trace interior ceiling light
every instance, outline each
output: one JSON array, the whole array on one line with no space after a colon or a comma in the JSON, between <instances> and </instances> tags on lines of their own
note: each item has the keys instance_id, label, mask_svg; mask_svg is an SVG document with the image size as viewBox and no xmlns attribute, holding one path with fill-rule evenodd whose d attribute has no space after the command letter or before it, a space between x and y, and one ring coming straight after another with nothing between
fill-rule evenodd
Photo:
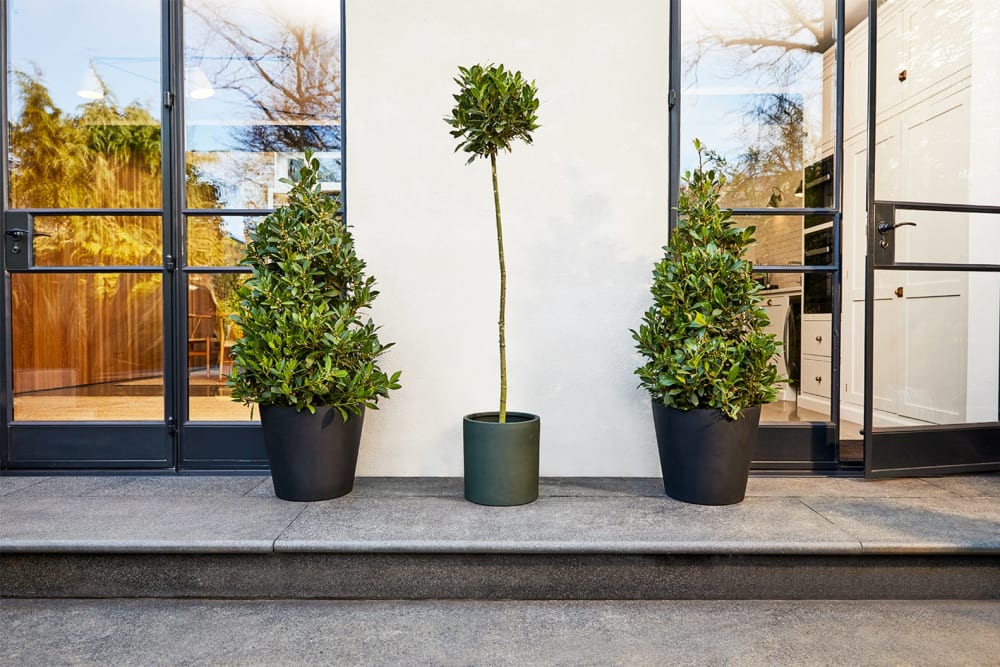
<instances>
[{"instance_id":1,"label":"interior ceiling light","mask_svg":"<svg viewBox=\"0 0 1000 667\"><path fill-rule=\"evenodd\" d=\"M104 87L97 74L92 64L85 71L82 77L76 93L79 97L90 100L96 100L104 98Z\"/></svg>"},{"instance_id":2,"label":"interior ceiling light","mask_svg":"<svg viewBox=\"0 0 1000 667\"><path fill-rule=\"evenodd\" d=\"M204 72L201 68L196 66L187 71L187 82L190 97L194 99L206 99L212 97L215 93L213 86Z\"/></svg>"}]
</instances>

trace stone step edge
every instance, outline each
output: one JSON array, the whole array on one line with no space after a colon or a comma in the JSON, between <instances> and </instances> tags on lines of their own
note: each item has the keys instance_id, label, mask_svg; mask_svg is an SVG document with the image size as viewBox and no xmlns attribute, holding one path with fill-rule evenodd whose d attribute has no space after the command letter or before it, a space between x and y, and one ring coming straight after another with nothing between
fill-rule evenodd
<instances>
[{"instance_id":1,"label":"stone step edge","mask_svg":"<svg viewBox=\"0 0 1000 667\"><path fill-rule=\"evenodd\" d=\"M861 542L849 540L829 542L737 541L670 541L658 542L612 541L598 542L576 541L392 540L374 541L288 540L91 540L0 540L0 554L35 553L128 554L138 553L159 554L240 554L245 553L328 554L580 554L629 555L838 555L849 556L867 554L906 555L1000 555L1000 542L962 544L942 542Z\"/></svg>"},{"instance_id":2,"label":"stone step edge","mask_svg":"<svg viewBox=\"0 0 1000 667\"><path fill-rule=\"evenodd\" d=\"M474 599L478 600L629 599L1000 599L1000 555L894 555L862 554L853 555L597 554L208 553L204 554L98 553L0 553L0 597L115 598L321 599Z\"/></svg>"}]
</instances>

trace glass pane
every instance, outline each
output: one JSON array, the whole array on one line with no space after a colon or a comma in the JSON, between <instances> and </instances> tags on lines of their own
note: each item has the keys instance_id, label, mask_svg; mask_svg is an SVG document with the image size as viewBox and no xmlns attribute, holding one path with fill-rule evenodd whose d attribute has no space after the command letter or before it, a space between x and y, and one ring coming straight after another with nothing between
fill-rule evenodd
<instances>
[{"instance_id":1,"label":"glass pane","mask_svg":"<svg viewBox=\"0 0 1000 667\"><path fill-rule=\"evenodd\" d=\"M118 216L34 216L34 226L36 235L33 242L35 266L149 266L162 265L162 223L160 217ZM45 233L49 236L36 236Z\"/></svg>"},{"instance_id":2,"label":"glass pane","mask_svg":"<svg viewBox=\"0 0 1000 667\"><path fill-rule=\"evenodd\" d=\"M187 262L189 266L214 267L230 267L238 265L244 253L248 233L260 218L259 216L190 216L187 225Z\"/></svg>"},{"instance_id":3,"label":"glass pane","mask_svg":"<svg viewBox=\"0 0 1000 667\"><path fill-rule=\"evenodd\" d=\"M164 420L162 287L160 274L11 274L14 419L20 421L67 421L90 420L107 421Z\"/></svg>"},{"instance_id":4,"label":"glass pane","mask_svg":"<svg viewBox=\"0 0 1000 667\"><path fill-rule=\"evenodd\" d=\"M340 71L340 9L337 3L308 2L289 5L263 0L188 0L185 4L185 73L187 104L186 139L187 207L192 208L271 208L283 202L289 186L279 181L293 174L305 148L315 148L327 174L323 187L332 193L341 190Z\"/></svg>"},{"instance_id":5,"label":"glass pane","mask_svg":"<svg viewBox=\"0 0 1000 667\"><path fill-rule=\"evenodd\" d=\"M805 167L819 163L824 154L832 154L833 124L829 122L832 106L835 51L832 33L833 4L822 0L722 0L715 2L686 2L682 4L682 84L681 171L695 168L697 159L691 142L696 138L726 160L733 179L721 202L730 207L803 207Z\"/></svg>"},{"instance_id":6,"label":"glass pane","mask_svg":"<svg viewBox=\"0 0 1000 667\"><path fill-rule=\"evenodd\" d=\"M159 208L161 203L160 90L160 2L153 0L79 2L75 0L8 0L9 71L7 81L10 142L8 161L10 172L10 206L16 208Z\"/></svg>"},{"instance_id":7,"label":"glass pane","mask_svg":"<svg viewBox=\"0 0 1000 667\"><path fill-rule=\"evenodd\" d=\"M236 289L248 276L244 273L223 273L219 274L193 274L188 277L188 330L187 353L189 392L189 418L193 421L245 421L251 418L251 408L231 400L226 381L231 368L231 356L233 345L242 335L240 329L230 318L237 306ZM259 418L259 413L252 416Z\"/></svg>"},{"instance_id":8,"label":"glass pane","mask_svg":"<svg viewBox=\"0 0 1000 667\"><path fill-rule=\"evenodd\" d=\"M825 293L815 290L810 294L803 291L803 283L821 274L772 274L769 280L783 282L761 292L761 305L768 313L770 321L768 332L773 333L782 345L774 360L780 374L790 379L790 383L782 385L776 402L763 406L762 420L768 422L826 422L830 421L831 315L829 306L832 302L832 281L824 281L820 283Z\"/></svg>"},{"instance_id":9,"label":"glass pane","mask_svg":"<svg viewBox=\"0 0 1000 667\"><path fill-rule=\"evenodd\" d=\"M752 225L756 227L755 237L756 241L748 250L748 258L756 265L783 266L829 266L834 264L832 218L828 216L738 216L736 220L740 226ZM786 287L800 284L798 275L786 274L774 274L767 276L761 275L763 285Z\"/></svg>"},{"instance_id":10,"label":"glass pane","mask_svg":"<svg viewBox=\"0 0 1000 667\"><path fill-rule=\"evenodd\" d=\"M986 214L951 213L896 210L896 224L911 222L917 226L900 226L893 232L896 262L948 263L970 263L1000 265L1000 216Z\"/></svg>"},{"instance_id":11,"label":"glass pane","mask_svg":"<svg viewBox=\"0 0 1000 667\"><path fill-rule=\"evenodd\" d=\"M875 342L874 371L875 426L997 422L1000 381L1000 275L951 272L892 272L899 289L876 293L874 327Z\"/></svg>"},{"instance_id":12,"label":"glass pane","mask_svg":"<svg viewBox=\"0 0 1000 667\"><path fill-rule=\"evenodd\" d=\"M888 3L879 8L879 42L877 69L877 199L887 200L1000 205L1000 190L995 186L1000 178L1000 166L996 158L1000 148L1000 107L998 103L997 64L1000 60L1000 40L996 40L995 27L1000 21L1000 3L971 0L924 0L904 3Z\"/></svg>"}]
</instances>

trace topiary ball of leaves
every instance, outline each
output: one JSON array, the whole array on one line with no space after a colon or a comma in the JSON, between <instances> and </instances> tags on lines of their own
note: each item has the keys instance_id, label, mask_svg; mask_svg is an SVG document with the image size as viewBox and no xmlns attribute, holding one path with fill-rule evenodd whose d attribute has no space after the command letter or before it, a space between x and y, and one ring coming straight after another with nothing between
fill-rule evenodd
<instances>
[{"instance_id":1,"label":"topiary ball of leaves","mask_svg":"<svg viewBox=\"0 0 1000 667\"><path fill-rule=\"evenodd\" d=\"M471 163L478 157L496 156L499 150L510 151L512 142L518 138L531 145L532 141L532 132L538 128L537 115L539 104L535 82L526 80L519 71L508 70L502 65L476 65L469 67L459 67L459 76L453 80L459 85L459 92L453 96L455 104L447 121L453 128L451 135L460 141L455 150L471 153L467 163Z\"/></svg>"},{"instance_id":2,"label":"topiary ball of leaves","mask_svg":"<svg viewBox=\"0 0 1000 667\"><path fill-rule=\"evenodd\" d=\"M720 169L705 168L702 145L696 141L700 168L686 174L678 206L679 222L653 271L652 306L646 312L638 331L632 330L637 349L647 362L635 371L642 385L658 403L678 409L718 409L734 420L743 408L774 401L780 381L773 358L780 343L764 329L770 324L766 311L759 306L759 285L752 277L752 263L745 258L746 250L754 241L755 226L737 227L729 210L721 208L718 202L726 179ZM709 165L719 166L714 158L708 158Z\"/></svg>"},{"instance_id":3,"label":"topiary ball of leaves","mask_svg":"<svg viewBox=\"0 0 1000 667\"><path fill-rule=\"evenodd\" d=\"M356 255L352 234L341 218L339 201L321 192L318 174L320 164L309 150L298 178L292 184L288 202L263 219L250 234L242 264L252 268L252 276L238 289L239 309L232 318L244 334L235 345L233 371L228 383L234 400L314 411L318 406L335 406L346 419L349 414L358 414L365 408L377 409L377 400L398 387L399 371L390 376L379 368L377 360L392 344L380 343L373 320L362 315L377 295L374 278L365 275L365 262Z\"/></svg>"}]
</instances>

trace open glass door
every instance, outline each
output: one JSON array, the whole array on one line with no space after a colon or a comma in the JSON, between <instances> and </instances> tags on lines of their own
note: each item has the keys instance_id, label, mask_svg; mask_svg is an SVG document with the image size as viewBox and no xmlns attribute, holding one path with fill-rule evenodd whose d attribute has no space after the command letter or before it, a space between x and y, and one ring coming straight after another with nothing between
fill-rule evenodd
<instances>
[{"instance_id":1,"label":"open glass door","mask_svg":"<svg viewBox=\"0 0 1000 667\"><path fill-rule=\"evenodd\" d=\"M871 0L870 66L869 151L868 228L865 306L865 471L868 478L1000 470L1000 160L1000 103L997 82L1000 72L1000 44L990 32L1000 19L1000 5L978 0Z\"/></svg>"}]
</instances>

